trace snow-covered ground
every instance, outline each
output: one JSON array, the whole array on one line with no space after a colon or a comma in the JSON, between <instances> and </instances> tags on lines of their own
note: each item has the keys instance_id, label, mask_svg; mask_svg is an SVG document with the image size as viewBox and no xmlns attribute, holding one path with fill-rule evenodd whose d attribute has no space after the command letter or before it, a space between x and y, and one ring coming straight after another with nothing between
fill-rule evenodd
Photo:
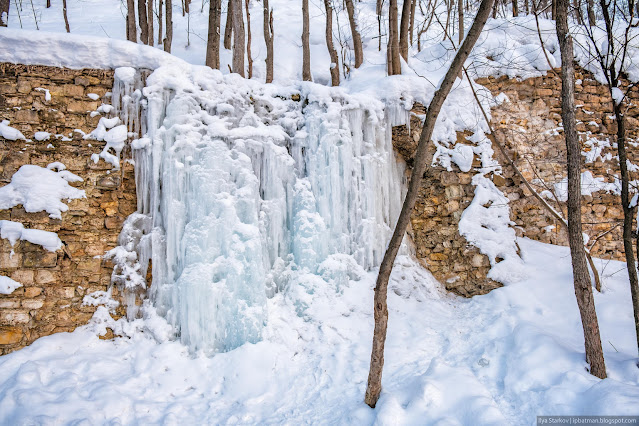
<instances>
[{"instance_id":1,"label":"snow-covered ground","mask_svg":"<svg viewBox=\"0 0 639 426\"><path fill-rule=\"evenodd\" d=\"M152 424L462 424L534 424L536 415L579 414L639 415L639 372L628 283L623 263L600 261L604 292L595 294L609 378L602 381L588 374L567 249L519 239L522 259L512 255L492 271L509 285L469 301L445 293L430 274L405 254L397 260L389 294L390 316L382 397L374 411L363 403L373 330L372 301L376 270L363 271L377 262L401 189L388 147L388 126L403 122L413 101L428 103L454 52L436 24L424 35L421 53L414 45L402 76L385 77L385 51L378 52L374 1L357 2L366 63L358 70L351 69L339 89L301 83L301 9L287 0L272 0L275 23L275 85L261 86L264 76L261 2L251 2L255 82L249 82L198 66L204 62L208 4L194 4L185 18L175 6L173 55L124 41L123 3L112 0L67 0L72 35L65 35L60 3L46 10L44 0L32 2L40 32L16 30L21 26L35 31L33 11L12 9L8 29L0 29L0 61L80 67L144 67L158 70L148 78L146 137L134 142L140 182L142 206L148 204L156 222L185 219L184 236L167 226L170 256L163 260L192 274L195 280L211 279L218 285L217 268L226 264L275 285L247 311L264 324L239 347L207 357L193 341L172 340L172 328L148 303L142 310L145 319L114 322L102 306L89 326L45 338L0 359L0 424ZM441 165L468 168L469 149L483 161L474 182L485 200L501 196L480 173L498 168L468 82L457 82L442 110L433 137ZM490 20L468 65L473 76L500 75L523 78L538 75L551 68L540 48L534 18L526 17L510 20ZM505 204L499 209L480 209L480 200L465 212L465 235L493 258L516 251ZM330 61L325 47L323 3L311 0L311 57L314 82L328 86ZM167 305L182 293L170 287L179 280L154 272L154 279L166 278L166 288L153 290L160 313L169 317L187 306ZM130 69L119 69L113 98L140 101ZM351 61L346 11L339 10L334 29L340 57ZM197 291L188 303L207 301L194 318L184 315L182 327L211 319L205 311L216 298ZM552 21L540 21L551 65L560 63ZM331 213L355 202L361 206L345 213L364 215L364 229L352 227L362 216L346 220ZM108 326L125 336L107 342L96 337ZM121 123L113 119L93 133L103 139ZM381 176L390 189L369 182L357 173ZM467 144L457 144L457 130L476 132ZM228 74L231 52L221 49L222 73ZM503 101L477 86L487 106ZM236 248L229 250L208 236L224 235ZM4 121L1 134L14 139L21 137ZM293 93L310 100L303 108L290 99ZM135 127L125 113L120 111L123 124ZM97 295L86 303L105 301L107 295ZM129 252L112 253L130 262ZM220 264L209 253L228 257ZM277 220L288 223L288 228L276 228Z\"/></svg>"},{"instance_id":2,"label":"snow-covered ground","mask_svg":"<svg viewBox=\"0 0 639 426\"><path fill-rule=\"evenodd\" d=\"M636 415L639 399L639 373L634 342L630 296L623 264L615 262L602 263L603 291L596 299L609 378L602 381L587 374L580 325L571 279L570 259L568 249L519 239L529 278L467 301L442 292L432 276L407 257L400 257L393 275L389 297L390 318L382 396L375 411L363 404L373 324L371 304L376 271L339 289L327 288L313 295L311 307L302 319L281 293L268 300L268 322L263 341L210 357L190 355L186 347L172 340L159 343L143 331L110 341L99 340L90 325L70 334L64 333L42 338L29 347L0 358L0 424L152 424L436 424L459 425L494 424L535 424L536 415L580 414Z\"/></svg>"}]
</instances>

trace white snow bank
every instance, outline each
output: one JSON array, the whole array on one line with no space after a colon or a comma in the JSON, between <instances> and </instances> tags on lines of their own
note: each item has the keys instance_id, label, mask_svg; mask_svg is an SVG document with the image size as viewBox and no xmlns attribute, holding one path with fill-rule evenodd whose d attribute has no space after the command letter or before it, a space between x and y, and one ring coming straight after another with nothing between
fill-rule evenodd
<instances>
[{"instance_id":1,"label":"white snow bank","mask_svg":"<svg viewBox=\"0 0 639 426\"><path fill-rule=\"evenodd\" d=\"M65 170L55 171L32 165L23 165L12 177L11 182L0 189L0 209L8 209L20 204L22 204L26 212L37 212L45 210L51 218L61 219L61 213L68 210L68 206L62 202L62 199L72 200L86 197L85 191L70 186L68 182L78 182L83 180L79 177Z\"/></svg>"},{"instance_id":2,"label":"white snow bank","mask_svg":"<svg viewBox=\"0 0 639 426\"><path fill-rule=\"evenodd\" d=\"M328 281L313 294L306 293L310 303L303 318L296 313L295 300L281 292L268 301L268 318L263 341L210 357L193 356L183 344L166 340L172 331L147 305L142 308L144 318L129 322L114 321L103 306L89 326L39 339L30 346L0 358L0 424L37 424L51 419L64 424L150 424L178 422L184 424L352 424L363 425L410 424L472 425L481 424L531 424L537 415L636 415L639 377L630 292L622 262L594 260L602 273L604 292L595 294L609 379L599 380L586 372L582 330L572 282L569 249L520 239L522 254L532 272L526 280L468 300L443 294L431 275L405 256L399 256L389 285L389 326L385 352L383 392L375 410L363 404L373 328L372 303L376 271L368 272L357 280L350 280L338 290ZM106 342L95 335L107 327L126 337Z\"/></svg>"},{"instance_id":3,"label":"white snow bank","mask_svg":"<svg viewBox=\"0 0 639 426\"><path fill-rule=\"evenodd\" d=\"M9 126L10 122L7 120L2 120L0 123L0 136L5 139L14 141L20 139L26 140L24 135L18 130L14 128Z\"/></svg>"},{"instance_id":4,"label":"white snow bank","mask_svg":"<svg viewBox=\"0 0 639 426\"><path fill-rule=\"evenodd\" d=\"M4 276L0 276L0 294L4 294L6 295L10 294L16 289L23 286L22 285L22 284L8 277Z\"/></svg>"},{"instance_id":5,"label":"white snow bank","mask_svg":"<svg viewBox=\"0 0 639 426\"><path fill-rule=\"evenodd\" d=\"M101 157L108 163L112 165L116 170L120 168L120 154L125 145L127 139L128 133L126 125L122 125L120 119L117 117L110 118L102 117L99 121L97 128L83 138L101 141L105 141L106 143L102 151L98 154L94 154L90 157L94 163L98 162ZM135 77L135 70L132 68L118 68L116 71L116 79L118 79L118 71L125 70L132 70ZM124 75L123 78L129 78L129 75Z\"/></svg>"},{"instance_id":6,"label":"white snow bank","mask_svg":"<svg viewBox=\"0 0 639 426\"><path fill-rule=\"evenodd\" d=\"M169 64L182 65L186 63L180 59L155 48L122 40L84 35L67 34L41 31L32 31L7 28L0 28L0 45L6 46L0 50L0 62L6 62L18 64L25 64L42 65L80 69L86 68L109 69L125 66L151 69L155 69L162 65Z\"/></svg>"},{"instance_id":7,"label":"white snow bank","mask_svg":"<svg viewBox=\"0 0 639 426\"><path fill-rule=\"evenodd\" d=\"M8 239L12 247L19 240L27 241L33 244L40 245L48 251L54 252L62 247L62 243L57 234L57 233L47 231L25 228L21 223L5 220L0 220L0 237L4 239Z\"/></svg>"}]
</instances>

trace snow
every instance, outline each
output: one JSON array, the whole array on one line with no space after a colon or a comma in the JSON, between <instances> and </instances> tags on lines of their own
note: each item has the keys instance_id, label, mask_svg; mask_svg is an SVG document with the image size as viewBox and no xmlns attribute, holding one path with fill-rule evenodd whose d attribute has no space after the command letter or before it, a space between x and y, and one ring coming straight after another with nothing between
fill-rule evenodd
<instances>
[{"instance_id":1,"label":"snow","mask_svg":"<svg viewBox=\"0 0 639 426\"><path fill-rule=\"evenodd\" d=\"M45 94L45 101L48 102L52 99L49 89L39 87L34 89L36 91L44 92Z\"/></svg>"},{"instance_id":2,"label":"snow","mask_svg":"<svg viewBox=\"0 0 639 426\"><path fill-rule=\"evenodd\" d=\"M0 136L5 139L14 141L20 139L27 140L21 132L14 128L9 126L10 122L7 120L2 120L0 123Z\"/></svg>"},{"instance_id":3,"label":"snow","mask_svg":"<svg viewBox=\"0 0 639 426\"><path fill-rule=\"evenodd\" d=\"M34 139L37 141L44 141L49 139L51 135L52 134L47 132L41 131L34 133Z\"/></svg>"},{"instance_id":4,"label":"snow","mask_svg":"<svg viewBox=\"0 0 639 426\"><path fill-rule=\"evenodd\" d=\"M6 295L10 294L16 289L23 286L22 285L22 284L8 277L4 276L0 276L0 294L4 294Z\"/></svg>"},{"instance_id":5,"label":"snow","mask_svg":"<svg viewBox=\"0 0 639 426\"><path fill-rule=\"evenodd\" d=\"M599 191L610 192L617 195L621 195L621 183L616 177L614 182L606 182L603 177L594 177L590 171L586 171L581 173L581 195L591 195ZM561 181L555 184L554 185L554 192L558 200L564 202L568 200L568 178L566 177ZM554 196L547 189L540 194L543 196L550 199L554 199Z\"/></svg>"},{"instance_id":6,"label":"snow","mask_svg":"<svg viewBox=\"0 0 639 426\"><path fill-rule=\"evenodd\" d=\"M57 234L58 233L40 230L24 228L23 224L17 222L5 220L0 220L0 237L4 239L8 239L12 247L19 240L23 240L40 246L49 251L54 252L62 247L62 243Z\"/></svg>"},{"instance_id":7,"label":"snow","mask_svg":"<svg viewBox=\"0 0 639 426\"><path fill-rule=\"evenodd\" d=\"M268 319L263 341L210 357L194 355L178 341L167 340L168 331L147 305L142 307L146 320L117 324L102 309L92 324L70 333L62 333L39 339L33 345L0 358L0 422L11 424L34 423L91 423L150 424L179 422L185 424L223 423L258 424L531 424L537 415L635 415L639 392L639 376L629 289L622 263L595 260L602 274L604 292L595 294L609 379L599 380L586 372L580 320L573 293L569 249L518 239L529 277L470 300L444 294L431 275L405 256L400 256L389 286L389 325L382 396L375 410L363 404L373 326L371 305L376 269L365 273L359 280L351 279L339 288L324 285L322 291L307 296L313 301L300 318L290 297L282 292L267 300ZM99 340L95 332L108 326L127 336L110 341Z\"/></svg>"},{"instance_id":8,"label":"snow","mask_svg":"<svg viewBox=\"0 0 639 426\"><path fill-rule=\"evenodd\" d=\"M68 206L61 200L69 200L87 197L85 191L70 186L68 182L81 182L81 178L65 170L54 171L34 165L23 165L11 178L10 183L0 188L0 209L7 209L22 204L26 212L33 212L46 211L51 218L61 219L61 213L68 210Z\"/></svg>"}]
</instances>

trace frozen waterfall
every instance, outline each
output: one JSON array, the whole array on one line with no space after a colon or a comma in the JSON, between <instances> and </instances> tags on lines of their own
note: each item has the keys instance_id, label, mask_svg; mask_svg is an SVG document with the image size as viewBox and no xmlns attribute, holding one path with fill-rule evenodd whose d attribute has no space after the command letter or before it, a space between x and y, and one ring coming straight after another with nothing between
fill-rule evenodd
<instances>
[{"instance_id":1,"label":"frozen waterfall","mask_svg":"<svg viewBox=\"0 0 639 426\"><path fill-rule=\"evenodd\" d=\"M338 279L333 274L328 278L318 270L328 260L343 259L369 269L379 264L401 205L403 165L396 160L392 147L390 122L381 103L370 98L347 95L341 90L305 83L290 87L259 84L203 67L181 68L165 65L148 76L144 89L132 69L117 70L112 100L130 131L141 131L145 136L132 143L138 195L138 212L153 222L137 248L142 269L152 260L151 298L158 311L174 326L182 341L195 351L210 353L230 350L246 342L258 342L267 317L266 297L278 291L289 291L296 274L318 274L325 279Z\"/></svg>"}]
</instances>

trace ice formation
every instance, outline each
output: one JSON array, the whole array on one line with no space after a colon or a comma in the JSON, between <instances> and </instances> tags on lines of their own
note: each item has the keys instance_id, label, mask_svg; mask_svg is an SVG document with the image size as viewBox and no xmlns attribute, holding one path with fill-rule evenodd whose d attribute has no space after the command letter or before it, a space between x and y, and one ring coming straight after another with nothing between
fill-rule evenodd
<instances>
[{"instance_id":1,"label":"ice formation","mask_svg":"<svg viewBox=\"0 0 639 426\"><path fill-rule=\"evenodd\" d=\"M144 136L132 143L138 193L138 212L135 219L145 231L125 243L127 253L135 246L137 256L119 253L124 265L119 271L142 271L152 261L151 297L159 313L175 327L182 341L195 351L210 353L230 350L245 343L259 341L266 316L266 297L278 291L313 293L312 287L290 289L302 282L294 277L309 276L338 283L362 268L372 268L380 262L401 204L403 165L393 156L391 129L382 104L367 97L346 96L341 90L304 83L292 87L264 86L203 67L182 68L165 65L148 77L143 91L129 68L115 73L113 101L127 130ZM344 268L331 267L336 262L343 262Z\"/></svg>"}]
</instances>

